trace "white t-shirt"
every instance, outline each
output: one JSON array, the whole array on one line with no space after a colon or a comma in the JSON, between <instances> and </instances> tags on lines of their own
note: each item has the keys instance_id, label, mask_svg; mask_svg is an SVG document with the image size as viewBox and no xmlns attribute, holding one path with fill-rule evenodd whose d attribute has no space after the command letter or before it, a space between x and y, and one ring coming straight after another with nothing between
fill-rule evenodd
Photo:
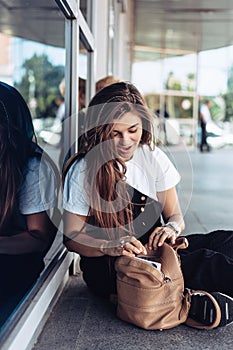
<instances>
[{"instance_id":1,"label":"white t-shirt","mask_svg":"<svg viewBox=\"0 0 233 350\"><path fill-rule=\"evenodd\" d=\"M137 148L132 158L126 162L127 171L126 172L126 182L131 186L147 196L157 200L157 196L156 193L167 190L177 185L180 180L180 176L174 166L162 150L156 147L152 152L146 144ZM85 184L85 174L86 162L84 157L81 160L77 161L72 165L67 174L65 180L63 194L63 208L69 212L85 216L89 215L88 214L90 202L89 201L90 194L88 194Z\"/></svg>"},{"instance_id":2,"label":"white t-shirt","mask_svg":"<svg viewBox=\"0 0 233 350\"><path fill-rule=\"evenodd\" d=\"M42 159L35 157L30 158L26 167L24 180L17 196L20 214L27 215L42 212L56 207L57 189L57 182L55 174L53 169L49 162L42 157Z\"/></svg>"},{"instance_id":3,"label":"white t-shirt","mask_svg":"<svg viewBox=\"0 0 233 350\"><path fill-rule=\"evenodd\" d=\"M209 109L207 105L205 104L204 103L201 107L200 111L203 117L203 121L207 124L207 123L211 122L211 114Z\"/></svg>"}]
</instances>

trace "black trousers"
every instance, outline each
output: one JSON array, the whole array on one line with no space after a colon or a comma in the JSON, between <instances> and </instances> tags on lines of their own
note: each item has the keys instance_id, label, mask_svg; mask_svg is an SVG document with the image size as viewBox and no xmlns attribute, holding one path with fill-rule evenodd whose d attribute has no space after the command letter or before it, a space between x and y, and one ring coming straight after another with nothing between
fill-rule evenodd
<instances>
[{"instance_id":1,"label":"black trousers","mask_svg":"<svg viewBox=\"0 0 233 350\"><path fill-rule=\"evenodd\" d=\"M197 289L208 291L218 291L229 295L233 297L233 231L216 230L207 234L191 234L187 236L189 243L189 247L184 250L180 250L181 266L183 273L186 288ZM91 290L96 294L106 297L113 293L117 293L116 286L116 273L114 267L114 263L116 258L108 256L94 258L81 257L81 268L83 271L83 278Z\"/></svg>"},{"instance_id":2,"label":"black trousers","mask_svg":"<svg viewBox=\"0 0 233 350\"><path fill-rule=\"evenodd\" d=\"M0 254L0 328L15 309L27 294L27 293L36 281L44 268L43 256L41 254L33 253L32 254L12 255Z\"/></svg>"},{"instance_id":3,"label":"black trousers","mask_svg":"<svg viewBox=\"0 0 233 350\"><path fill-rule=\"evenodd\" d=\"M203 151L204 149L205 146L209 152L209 146L207 142L207 135L206 124L205 122L201 122L201 139L200 150Z\"/></svg>"},{"instance_id":4,"label":"black trousers","mask_svg":"<svg viewBox=\"0 0 233 350\"><path fill-rule=\"evenodd\" d=\"M19 293L25 293L35 282L44 268L43 254L38 253L29 253L31 254L14 255L0 254L0 297L8 297L17 295Z\"/></svg>"},{"instance_id":5,"label":"black trousers","mask_svg":"<svg viewBox=\"0 0 233 350\"><path fill-rule=\"evenodd\" d=\"M192 234L187 236L189 243L189 247L184 250L180 250L181 263L181 267L184 275L185 287L196 289L201 289L207 291L218 291L229 295L233 297L233 231L221 230L217 230L206 234Z\"/></svg>"}]
</instances>

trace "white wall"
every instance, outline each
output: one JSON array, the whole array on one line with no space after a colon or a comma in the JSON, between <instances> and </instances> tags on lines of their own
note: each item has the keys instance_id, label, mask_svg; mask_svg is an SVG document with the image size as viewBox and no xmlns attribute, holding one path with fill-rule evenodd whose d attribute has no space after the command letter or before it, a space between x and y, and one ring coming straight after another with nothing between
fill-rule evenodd
<instances>
[{"instance_id":1,"label":"white wall","mask_svg":"<svg viewBox=\"0 0 233 350\"><path fill-rule=\"evenodd\" d=\"M133 17L132 0L124 0L124 6L116 0L114 4L114 36L113 53L109 52L110 43L109 38L109 0L101 0L97 2L95 14L95 34L96 56L96 81L109 74L113 74L121 79L127 80L131 80L131 48L133 28ZM112 54L113 64L112 71L109 71L111 66L110 60Z\"/></svg>"},{"instance_id":2,"label":"white wall","mask_svg":"<svg viewBox=\"0 0 233 350\"><path fill-rule=\"evenodd\" d=\"M108 74L108 70L107 72L108 66L108 0L101 0L97 2L97 3L95 15L95 32L94 37L95 35L96 55L96 66L95 70L96 74L96 81L102 78Z\"/></svg>"},{"instance_id":3,"label":"white wall","mask_svg":"<svg viewBox=\"0 0 233 350\"><path fill-rule=\"evenodd\" d=\"M125 1L126 6L124 12L120 12L118 21L119 25L118 32L118 73L117 75L121 78L125 80L131 80L131 72L132 54L133 30L134 25L133 18L133 4L131 0L127 0L129 1Z\"/></svg>"}]
</instances>

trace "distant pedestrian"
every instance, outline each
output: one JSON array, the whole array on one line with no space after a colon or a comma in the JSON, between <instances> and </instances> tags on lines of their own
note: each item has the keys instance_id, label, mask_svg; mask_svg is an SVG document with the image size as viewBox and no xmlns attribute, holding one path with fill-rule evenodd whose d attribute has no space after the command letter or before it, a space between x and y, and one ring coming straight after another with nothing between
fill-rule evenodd
<instances>
[{"instance_id":1,"label":"distant pedestrian","mask_svg":"<svg viewBox=\"0 0 233 350\"><path fill-rule=\"evenodd\" d=\"M112 75L107 75L109 76L106 76L100 79L96 82L96 93L98 92L103 88L114 83L120 82L122 80L120 79L119 78Z\"/></svg>"},{"instance_id":2,"label":"distant pedestrian","mask_svg":"<svg viewBox=\"0 0 233 350\"><path fill-rule=\"evenodd\" d=\"M167 120L170 116L167 110L167 108L165 104L164 107L160 109L160 108L155 111L156 114L159 118L160 128L163 134L162 138L164 142L162 142L166 145L168 145L167 133L166 126L166 118Z\"/></svg>"},{"instance_id":3,"label":"distant pedestrian","mask_svg":"<svg viewBox=\"0 0 233 350\"><path fill-rule=\"evenodd\" d=\"M210 147L207 141L207 124L212 121L210 109L211 107L211 102L210 100L206 100L201 106L200 111L200 120L201 132L201 136L200 151L203 152L205 148L208 152L210 151Z\"/></svg>"}]
</instances>

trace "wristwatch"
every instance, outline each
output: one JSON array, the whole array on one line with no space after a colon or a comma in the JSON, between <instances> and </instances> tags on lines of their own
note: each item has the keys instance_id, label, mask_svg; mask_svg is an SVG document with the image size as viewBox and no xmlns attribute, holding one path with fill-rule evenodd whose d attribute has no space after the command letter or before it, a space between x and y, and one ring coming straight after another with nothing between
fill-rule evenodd
<instances>
[{"instance_id":1,"label":"wristwatch","mask_svg":"<svg viewBox=\"0 0 233 350\"><path fill-rule=\"evenodd\" d=\"M164 226L172 228L176 233L177 236L180 232L180 228L179 225L175 222L167 222Z\"/></svg>"}]
</instances>

